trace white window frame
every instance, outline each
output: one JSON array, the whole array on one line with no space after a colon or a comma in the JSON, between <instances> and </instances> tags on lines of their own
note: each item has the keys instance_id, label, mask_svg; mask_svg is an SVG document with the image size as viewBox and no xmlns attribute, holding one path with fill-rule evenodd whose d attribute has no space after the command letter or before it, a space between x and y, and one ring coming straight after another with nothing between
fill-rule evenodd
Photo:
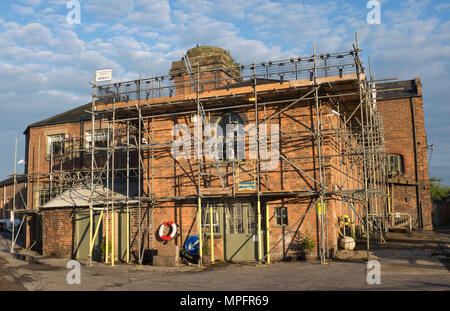
<instances>
[{"instance_id":1,"label":"white window frame","mask_svg":"<svg viewBox=\"0 0 450 311\"><path fill-rule=\"evenodd\" d=\"M47 154L50 155L54 155L52 147L53 143L57 142L61 142L62 144L62 152L59 154L57 155L63 155L65 151L65 134L63 133L59 133L61 134L57 134L47 135Z\"/></svg>"},{"instance_id":2,"label":"white window frame","mask_svg":"<svg viewBox=\"0 0 450 311\"><path fill-rule=\"evenodd\" d=\"M107 146L108 136L108 129L95 129L94 133L95 137L95 146L99 146L96 144L99 142L104 142L105 146ZM88 150L91 148L92 138L92 130L90 130L85 132L85 145ZM110 137L111 139L111 135L110 133Z\"/></svg>"}]
</instances>

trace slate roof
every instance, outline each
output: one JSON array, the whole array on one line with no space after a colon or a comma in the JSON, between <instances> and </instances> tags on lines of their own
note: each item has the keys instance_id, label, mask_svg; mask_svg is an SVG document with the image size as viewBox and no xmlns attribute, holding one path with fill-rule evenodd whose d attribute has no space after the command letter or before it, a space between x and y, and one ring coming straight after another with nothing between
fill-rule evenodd
<instances>
[{"instance_id":1,"label":"slate roof","mask_svg":"<svg viewBox=\"0 0 450 311\"><path fill-rule=\"evenodd\" d=\"M377 95L377 100L385 100L407 98L417 96L419 96L417 86L415 80L408 80L404 81L399 81L384 83L376 83Z\"/></svg>"},{"instance_id":2,"label":"slate roof","mask_svg":"<svg viewBox=\"0 0 450 311\"><path fill-rule=\"evenodd\" d=\"M79 107L69 110L46 119L32 124L28 126L25 132L31 127L36 127L50 125L60 124L74 122L86 121L91 120L91 114L87 111L91 111L91 103L88 103Z\"/></svg>"},{"instance_id":3,"label":"slate roof","mask_svg":"<svg viewBox=\"0 0 450 311\"><path fill-rule=\"evenodd\" d=\"M14 184L14 177L10 177L2 181L0 181L0 187L12 185ZM24 176L18 176L17 175L16 180L18 184L26 181L26 177Z\"/></svg>"}]
</instances>

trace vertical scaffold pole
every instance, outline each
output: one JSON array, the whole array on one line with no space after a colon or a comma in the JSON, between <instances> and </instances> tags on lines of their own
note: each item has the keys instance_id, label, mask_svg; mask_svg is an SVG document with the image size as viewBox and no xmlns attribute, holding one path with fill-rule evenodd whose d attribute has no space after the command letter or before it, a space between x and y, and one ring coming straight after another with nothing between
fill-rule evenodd
<instances>
[{"instance_id":1,"label":"vertical scaffold pole","mask_svg":"<svg viewBox=\"0 0 450 311\"><path fill-rule=\"evenodd\" d=\"M113 101L113 114L112 119L113 117L112 126L112 160L111 167L112 165L111 176L111 200L112 222L112 241L111 262L111 266L115 266L115 240L116 242L115 235L115 221L114 223L115 217L114 203L115 197L114 199L115 193L115 112L115 98Z\"/></svg>"},{"instance_id":2,"label":"vertical scaffold pole","mask_svg":"<svg viewBox=\"0 0 450 311\"><path fill-rule=\"evenodd\" d=\"M115 214L114 210L112 210L111 215L111 266L114 266L115 264L115 226Z\"/></svg>"},{"instance_id":3,"label":"vertical scaffold pole","mask_svg":"<svg viewBox=\"0 0 450 311\"><path fill-rule=\"evenodd\" d=\"M88 254L89 265L93 264L92 263L92 258L93 232L92 228L93 224L93 214L92 201L89 207L89 220L90 218L89 225L89 256Z\"/></svg>"},{"instance_id":4,"label":"vertical scaffold pole","mask_svg":"<svg viewBox=\"0 0 450 311\"><path fill-rule=\"evenodd\" d=\"M140 77L138 87L138 95L137 93L138 101L138 219L139 245L139 249L138 253L139 259L138 265L141 266L142 262L143 256L141 256L142 252L142 226L141 203L142 197L141 190L142 192L141 185L141 181L142 159L142 152L141 148L142 138L142 115L141 106L140 93L140 89L141 75Z\"/></svg>"},{"instance_id":5,"label":"vertical scaffold pole","mask_svg":"<svg viewBox=\"0 0 450 311\"><path fill-rule=\"evenodd\" d=\"M214 248L214 236L213 219L213 211L212 204L209 204L210 222L210 227L211 245L211 263L215 263Z\"/></svg>"},{"instance_id":6,"label":"vertical scaffold pole","mask_svg":"<svg viewBox=\"0 0 450 311\"><path fill-rule=\"evenodd\" d=\"M253 84L255 115L256 136L257 148L257 174L256 172L257 182L256 188L257 192L257 225L258 247L258 264L261 264L262 258L263 244L264 242L262 237L261 226L261 210L260 187L260 154L259 141L260 137L259 132L258 104L257 92L256 87L257 82L256 69L256 61L253 64Z\"/></svg>"},{"instance_id":7,"label":"vertical scaffold pole","mask_svg":"<svg viewBox=\"0 0 450 311\"><path fill-rule=\"evenodd\" d=\"M91 129L92 127L91 136L91 185L90 204L89 208L90 212L90 229L89 227L90 239L90 248L92 248L92 213L94 189L94 167L95 161L94 157L95 147L95 114L96 106L95 108L96 88L96 75L94 75L94 79L92 99L91 114ZM92 259L90 256L88 264L91 265L92 263Z\"/></svg>"},{"instance_id":8,"label":"vertical scaffold pole","mask_svg":"<svg viewBox=\"0 0 450 311\"><path fill-rule=\"evenodd\" d=\"M106 217L106 237L105 254L105 263L109 263L109 211L107 208Z\"/></svg>"},{"instance_id":9,"label":"vertical scaffold pole","mask_svg":"<svg viewBox=\"0 0 450 311\"><path fill-rule=\"evenodd\" d=\"M202 221L201 223L202 215L202 201L200 196L199 194L198 200L198 204L197 219L198 226L199 246L199 259L198 264L200 268L202 266L203 248L202 229Z\"/></svg>"},{"instance_id":10,"label":"vertical scaffold pole","mask_svg":"<svg viewBox=\"0 0 450 311\"><path fill-rule=\"evenodd\" d=\"M270 221L269 217L270 217L269 209L269 205L267 202L265 206L266 216L266 243L267 255L266 264L270 264L271 263L271 259L269 251L270 249L270 234L269 229Z\"/></svg>"},{"instance_id":11,"label":"vertical scaffold pole","mask_svg":"<svg viewBox=\"0 0 450 311\"><path fill-rule=\"evenodd\" d=\"M127 172L126 170L127 178L127 193L126 214L126 242L127 240L126 247L126 262L129 263L130 259L130 247L129 243L130 229L130 224L129 220L130 216L129 211L129 206L128 201L130 196L129 187L129 182L130 174L129 176L130 168L129 164L130 156L129 146L130 140L129 126L129 121L127 121Z\"/></svg>"},{"instance_id":12,"label":"vertical scaffold pole","mask_svg":"<svg viewBox=\"0 0 450 311\"><path fill-rule=\"evenodd\" d=\"M317 123L316 127L318 159L319 173L319 183L320 181L319 189L320 201L318 209L318 216L320 224L320 256L321 264L325 264L325 247L329 246L325 245L324 232L324 214L326 218L326 209L324 201L324 188L323 165L321 135L321 118L319 96L318 92L317 73L316 45L314 42L313 49L314 73L314 85L315 89L314 96L316 112Z\"/></svg>"},{"instance_id":13,"label":"vertical scaffold pole","mask_svg":"<svg viewBox=\"0 0 450 311\"><path fill-rule=\"evenodd\" d=\"M10 253L14 253L15 241L14 237L15 235L15 218L16 198L16 187L17 159L17 138L16 136L15 143L14 166L13 188L13 206L11 215L10 219L12 220L12 237Z\"/></svg>"}]
</instances>

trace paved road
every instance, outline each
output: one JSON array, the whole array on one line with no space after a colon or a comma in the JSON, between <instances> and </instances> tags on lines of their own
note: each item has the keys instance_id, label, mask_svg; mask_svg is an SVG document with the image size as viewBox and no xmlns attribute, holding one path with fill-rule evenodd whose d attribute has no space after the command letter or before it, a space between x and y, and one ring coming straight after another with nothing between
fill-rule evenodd
<instances>
[{"instance_id":1,"label":"paved road","mask_svg":"<svg viewBox=\"0 0 450 311\"><path fill-rule=\"evenodd\" d=\"M203 270L188 266L177 268L161 268L149 266L138 268L134 265L119 265L112 267L96 262L93 267L86 267L82 262L81 269L81 285L67 285L66 277L69 270L66 267L67 259L18 256L13 256L9 253L7 241L0 239L0 290L177 290L252 290L256 291L273 290L277 291L318 290L450 290L450 258L448 252L450 248L450 235L433 235L418 235L396 236L391 246L373 251L371 259L378 259L381 264L381 285L368 285L366 279L366 264L361 261L333 261L325 265L314 262L281 262L262 267L240 264L215 264Z\"/></svg>"}]
</instances>

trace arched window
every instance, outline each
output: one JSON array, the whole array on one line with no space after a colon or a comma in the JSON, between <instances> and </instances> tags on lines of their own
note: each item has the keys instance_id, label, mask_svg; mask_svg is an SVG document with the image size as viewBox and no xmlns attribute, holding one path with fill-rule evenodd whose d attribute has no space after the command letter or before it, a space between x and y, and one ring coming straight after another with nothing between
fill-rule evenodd
<instances>
[{"instance_id":1,"label":"arched window","mask_svg":"<svg viewBox=\"0 0 450 311\"><path fill-rule=\"evenodd\" d=\"M392 154L386 156L386 163L387 175L390 177L394 177L402 175L404 175L404 159L402 155L398 154Z\"/></svg>"},{"instance_id":2,"label":"arched window","mask_svg":"<svg viewBox=\"0 0 450 311\"><path fill-rule=\"evenodd\" d=\"M240 115L235 113L226 113L218 119L216 124L221 130L221 134L219 131L218 139L221 140L223 153L222 160L243 160L245 152L244 149L244 141L245 137L244 132L244 126L243 121ZM228 145L231 148L227 148Z\"/></svg>"}]
</instances>

